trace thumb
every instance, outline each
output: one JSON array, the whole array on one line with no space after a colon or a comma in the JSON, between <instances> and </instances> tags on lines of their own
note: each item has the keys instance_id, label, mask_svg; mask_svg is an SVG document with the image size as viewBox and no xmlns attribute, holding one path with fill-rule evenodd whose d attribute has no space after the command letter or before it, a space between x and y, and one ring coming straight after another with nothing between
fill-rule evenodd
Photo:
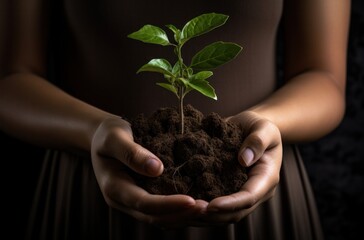
<instances>
[{"instance_id":1,"label":"thumb","mask_svg":"<svg viewBox=\"0 0 364 240\"><path fill-rule=\"evenodd\" d=\"M246 139L245 139L239 152L239 156L238 157L240 164L244 166L244 167L248 167L254 164L257 160L261 158L265 151L267 147L263 140L255 133L251 133L253 134L248 135Z\"/></svg>"},{"instance_id":2,"label":"thumb","mask_svg":"<svg viewBox=\"0 0 364 240\"><path fill-rule=\"evenodd\" d=\"M253 150L249 147L246 147L240 151L239 156L239 160L240 164L244 166L244 167L248 167L252 165L255 161L255 154Z\"/></svg>"},{"instance_id":3,"label":"thumb","mask_svg":"<svg viewBox=\"0 0 364 240\"><path fill-rule=\"evenodd\" d=\"M252 165L259 159L263 156L265 152L276 147L281 143L281 139L279 129L272 123L268 121L258 121L252 128L250 134L246 137L239 152L239 162L244 166L248 167Z\"/></svg>"},{"instance_id":4,"label":"thumb","mask_svg":"<svg viewBox=\"0 0 364 240\"><path fill-rule=\"evenodd\" d=\"M158 176L163 173L163 163L158 157L134 141L132 132L129 123L121 119L110 118L103 121L96 130L93 136L91 146L91 151L101 156L115 158L136 172L144 175L153 177Z\"/></svg>"},{"instance_id":5,"label":"thumb","mask_svg":"<svg viewBox=\"0 0 364 240\"><path fill-rule=\"evenodd\" d=\"M162 161L156 156L148 150L140 145L132 141L125 140L122 147L120 152L119 150L117 158L127 166L133 170L143 175L154 177L161 175L164 169Z\"/></svg>"}]
</instances>

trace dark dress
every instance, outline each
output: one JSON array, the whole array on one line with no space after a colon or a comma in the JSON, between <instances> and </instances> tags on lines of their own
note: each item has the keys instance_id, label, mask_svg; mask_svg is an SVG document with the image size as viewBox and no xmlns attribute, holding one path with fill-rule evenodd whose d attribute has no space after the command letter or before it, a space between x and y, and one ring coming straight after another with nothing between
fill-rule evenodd
<instances>
[{"instance_id":1,"label":"dark dress","mask_svg":"<svg viewBox=\"0 0 364 240\"><path fill-rule=\"evenodd\" d=\"M127 38L128 34L147 24L162 26L173 24L181 28L186 21L203 13L212 12L224 13L230 16L225 25L203 36L191 40L183 48L186 62L201 47L218 40L235 42L243 46L243 51L235 60L215 70L210 82L215 87L219 100L214 101L194 92L187 96L185 101L205 113L216 112L223 116L233 115L259 102L273 92L276 87L276 44L277 31L283 10L283 0L233 0L229 1L213 0L209 1L193 0L173 3L161 0L148 1L136 0L131 1L113 0L94 1L84 0L53 1L51 12L49 78L67 92L93 105L121 116L131 118L140 113L149 114L161 106L172 106L178 103L172 94L155 85L158 75L151 73L135 74L138 68L153 58L172 58L171 49L155 45L149 45ZM322 235L314 197L302 161L296 147L285 144L280 184L274 197L260 206L251 214L240 222L223 227L201 228L192 227L178 230L163 231L156 227L137 221L126 215L110 208L106 205L96 181L91 164L90 157L72 153L49 150L46 155L29 220L27 239L189 239L322 239Z\"/></svg>"}]
</instances>

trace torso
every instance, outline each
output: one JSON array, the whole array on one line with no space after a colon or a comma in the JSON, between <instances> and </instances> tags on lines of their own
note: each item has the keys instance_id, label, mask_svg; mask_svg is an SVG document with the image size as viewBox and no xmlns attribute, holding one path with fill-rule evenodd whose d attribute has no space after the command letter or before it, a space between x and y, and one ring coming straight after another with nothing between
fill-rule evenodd
<instances>
[{"instance_id":1,"label":"torso","mask_svg":"<svg viewBox=\"0 0 364 240\"><path fill-rule=\"evenodd\" d=\"M105 0L101 1L85 1L64 0L62 14L64 21L59 31L55 31L58 40L56 58L61 64L57 72L58 82L65 90L87 102L118 115L132 117L142 112L148 114L160 107L167 106L177 106L177 100L175 96L154 84L162 80L161 75L156 73L142 73L136 74L137 69L153 58L165 58L174 63L175 59L170 47L147 44L127 38L128 34L137 30L145 24L152 24L168 30L164 25L173 24L180 28L189 20L203 13L214 12L230 15L225 25L202 36L191 40L183 47L186 62L195 53L208 44L218 40L235 42L242 46L243 50L236 59L214 70L214 75L209 79L212 86L216 89L217 101L212 100L194 92L186 96L185 102L190 103L205 113L213 111L225 116L235 114L260 101L274 90L276 80L275 67L275 38L282 11L283 0L264 1L260 0L237 0L227 1L215 0L207 2L200 0L189 0L171 5L168 1L159 0L151 1L134 0L126 1Z\"/></svg>"}]
</instances>

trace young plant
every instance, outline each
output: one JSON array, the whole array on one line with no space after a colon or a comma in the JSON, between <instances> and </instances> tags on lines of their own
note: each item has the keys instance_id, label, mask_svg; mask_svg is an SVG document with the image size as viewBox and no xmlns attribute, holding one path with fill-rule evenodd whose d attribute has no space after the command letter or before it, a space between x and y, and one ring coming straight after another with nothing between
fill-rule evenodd
<instances>
[{"instance_id":1,"label":"young plant","mask_svg":"<svg viewBox=\"0 0 364 240\"><path fill-rule=\"evenodd\" d=\"M215 13L207 13L196 17L187 22L181 30L171 24L165 26L174 34L174 42L170 42L169 38L164 30L156 26L150 25L146 25L137 31L128 35L129 38L141 41L145 43L156 44L163 46L173 46L176 57L176 61L173 65L165 59L161 58L152 59L138 70L137 73L147 71L161 73L166 81L156 83L160 86L174 93L177 97L179 101L179 108L181 128L181 133L184 134L184 123L183 102L186 95L193 90L195 90L210 98L217 100L214 88L209 83L207 79L213 75L213 69L235 58L241 52L242 47L235 43L218 41L207 46L195 54L189 64L184 63L182 55L182 48L186 42L195 37L199 36L225 24L228 18L227 15Z\"/></svg>"}]
</instances>

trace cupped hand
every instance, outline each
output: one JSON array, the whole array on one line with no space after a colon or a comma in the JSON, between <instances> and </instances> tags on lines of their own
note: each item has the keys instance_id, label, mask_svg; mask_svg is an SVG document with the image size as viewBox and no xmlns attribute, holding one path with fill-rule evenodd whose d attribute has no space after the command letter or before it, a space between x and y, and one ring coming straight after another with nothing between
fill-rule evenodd
<instances>
[{"instance_id":1,"label":"cupped hand","mask_svg":"<svg viewBox=\"0 0 364 240\"><path fill-rule=\"evenodd\" d=\"M186 195L154 195L137 186L133 180L128 174L127 167L138 173L146 176L155 177L163 173L163 164L155 155L146 149L134 142L131 129L129 123L121 119L112 118L104 120L95 132L93 138L91 146L91 153L93 168L99 185L104 198L108 205L125 213L139 220L157 225L161 227L177 227L186 225L190 225L190 221L202 212L206 210L207 202L200 200L196 200Z\"/></svg>"},{"instance_id":2,"label":"cupped hand","mask_svg":"<svg viewBox=\"0 0 364 240\"><path fill-rule=\"evenodd\" d=\"M238 158L240 163L243 167L248 167L248 179L239 192L226 196L219 197L211 201L207 207L207 211L203 219L206 224L224 224L238 222L249 214L261 204L272 197L279 181L280 171L282 160L282 144L280 132L275 124L253 112L244 112L235 116L227 118L227 120L238 124L244 131L247 135L240 149Z\"/></svg>"}]
</instances>

